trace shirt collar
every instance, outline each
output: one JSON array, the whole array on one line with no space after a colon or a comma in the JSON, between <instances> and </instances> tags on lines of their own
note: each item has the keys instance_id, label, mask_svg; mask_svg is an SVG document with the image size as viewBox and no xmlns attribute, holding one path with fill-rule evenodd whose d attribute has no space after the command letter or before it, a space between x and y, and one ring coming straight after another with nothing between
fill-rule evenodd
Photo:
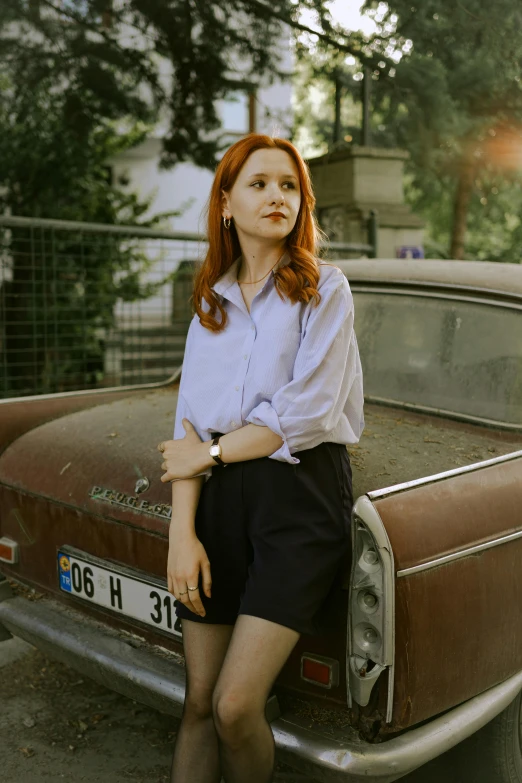
<instances>
[{"instance_id":1,"label":"shirt collar","mask_svg":"<svg viewBox=\"0 0 522 783\"><path fill-rule=\"evenodd\" d=\"M210 288L220 295L223 295L231 286L237 282L237 270L241 256L238 256L228 269ZM281 259L271 272L270 275L267 279L271 279L277 269L290 263L292 259L286 250Z\"/></svg>"}]
</instances>

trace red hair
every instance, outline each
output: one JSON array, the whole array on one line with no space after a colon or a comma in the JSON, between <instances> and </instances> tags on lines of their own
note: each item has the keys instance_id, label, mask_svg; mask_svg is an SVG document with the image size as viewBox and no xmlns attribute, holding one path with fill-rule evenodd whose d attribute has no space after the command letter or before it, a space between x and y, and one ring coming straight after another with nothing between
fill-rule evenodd
<instances>
[{"instance_id":1,"label":"red hair","mask_svg":"<svg viewBox=\"0 0 522 783\"><path fill-rule=\"evenodd\" d=\"M317 288L319 280L319 268L316 256L317 246L320 231L313 213L315 201L308 167L295 146L287 140L254 133L246 136L231 146L224 155L217 168L208 204L208 224L207 235L209 245L205 260L195 276L193 300L195 309L203 326L214 332L223 331L227 322L227 315L219 296L211 288L241 254L239 241L233 222L228 230L224 228L222 217L222 190L229 192L235 182L240 171L250 155L259 149L276 148L287 152L295 162L299 175L301 202L295 226L286 238L286 248L291 261L274 272L276 288L281 299L283 293L293 302L308 302L313 297L317 306L321 298ZM210 309L206 313L202 306L204 298ZM215 318L218 310L220 314L220 322Z\"/></svg>"}]
</instances>

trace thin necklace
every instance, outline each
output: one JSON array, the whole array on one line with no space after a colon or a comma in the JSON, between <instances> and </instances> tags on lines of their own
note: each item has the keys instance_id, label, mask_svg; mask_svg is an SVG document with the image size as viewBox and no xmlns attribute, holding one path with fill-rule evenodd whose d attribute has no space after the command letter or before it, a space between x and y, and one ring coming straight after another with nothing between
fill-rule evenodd
<instances>
[{"instance_id":1,"label":"thin necklace","mask_svg":"<svg viewBox=\"0 0 522 783\"><path fill-rule=\"evenodd\" d=\"M284 255L286 251L284 251L282 255L281 255L276 263L263 277L258 280L255 281L241 282L237 279L238 285L253 284L260 282L262 280L270 274L270 273L280 261ZM241 263L242 265L242 260Z\"/></svg>"}]
</instances>

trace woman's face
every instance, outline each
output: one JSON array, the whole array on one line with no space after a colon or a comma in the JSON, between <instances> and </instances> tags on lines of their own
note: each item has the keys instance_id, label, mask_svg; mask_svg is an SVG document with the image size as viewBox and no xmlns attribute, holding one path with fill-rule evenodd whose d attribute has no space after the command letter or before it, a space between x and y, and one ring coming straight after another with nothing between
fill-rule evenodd
<instances>
[{"instance_id":1,"label":"woman's face","mask_svg":"<svg viewBox=\"0 0 522 783\"><path fill-rule=\"evenodd\" d=\"M265 239L269 242L280 242L291 232L295 225L301 202L301 196L298 170L293 158L285 151L274 147L253 151L244 164L234 184L228 193L223 192L223 216L233 218L240 241L242 237Z\"/></svg>"}]
</instances>

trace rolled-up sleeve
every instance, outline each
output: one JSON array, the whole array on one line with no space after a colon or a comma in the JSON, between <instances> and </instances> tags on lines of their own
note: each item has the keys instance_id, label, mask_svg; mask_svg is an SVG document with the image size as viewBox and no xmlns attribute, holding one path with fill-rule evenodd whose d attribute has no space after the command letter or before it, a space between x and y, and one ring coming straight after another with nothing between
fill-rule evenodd
<instances>
[{"instance_id":1,"label":"rolled-up sleeve","mask_svg":"<svg viewBox=\"0 0 522 783\"><path fill-rule=\"evenodd\" d=\"M323 437L337 426L341 417L348 411L346 422L350 430L350 440L356 444L364 427L362 387L362 373L356 337L354 331L354 309L352 296L347 279L343 276L334 278L330 287L324 286L320 289L321 301L317 307L310 307L295 362L292 380L277 390L270 401L263 401L253 409L245 420L250 423L268 427L283 439L283 444L277 451L270 455L271 459L297 464L300 460L292 455L302 445L316 441L320 443ZM358 386L349 400L354 384Z\"/></svg>"},{"instance_id":2,"label":"rolled-up sleeve","mask_svg":"<svg viewBox=\"0 0 522 783\"><path fill-rule=\"evenodd\" d=\"M188 419L194 426L202 440L204 439L202 435L199 431L195 422L188 403L184 396L184 387L185 387L183 370L186 366L186 362L191 341L191 328L189 328L186 341L181 377L180 385L177 402L174 425L173 440L181 439L185 437L186 433L182 423L183 418ZM212 473L212 466L204 471L194 476L205 476L205 481L211 477ZM180 480L175 478L173 481Z\"/></svg>"}]
</instances>

